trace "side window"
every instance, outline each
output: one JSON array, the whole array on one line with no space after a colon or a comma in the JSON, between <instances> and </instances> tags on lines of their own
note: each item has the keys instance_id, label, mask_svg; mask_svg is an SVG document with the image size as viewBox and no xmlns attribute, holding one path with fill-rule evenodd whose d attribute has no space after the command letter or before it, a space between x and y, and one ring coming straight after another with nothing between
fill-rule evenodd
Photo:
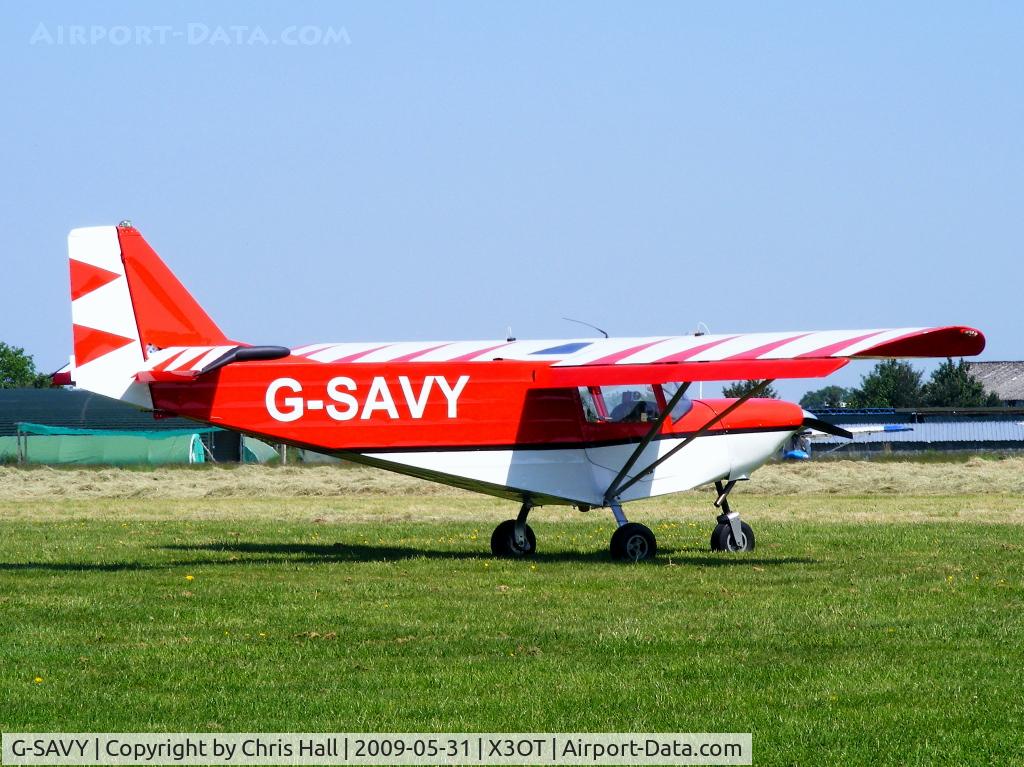
<instances>
[{"instance_id":1,"label":"side window","mask_svg":"<svg viewBox=\"0 0 1024 767\"><path fill-rule=\"evenodd\" d=\"M609 420L613 422L644 422L656 419L660 411L652 385L626 385L601 387L606 406L609 410Z\"/></svg>"},{"instance_id":2,"label":"side window","mask_svg":"<svg viewBox=\"0 0 1024 767\"><path fill-rule=\"evenodd\" d=\"M654 386L645 384L593 387L580 387L580 394L585 417L590 423L635 423L655 420L660 412L660 408Z\"/></svg>"}]
</instances>

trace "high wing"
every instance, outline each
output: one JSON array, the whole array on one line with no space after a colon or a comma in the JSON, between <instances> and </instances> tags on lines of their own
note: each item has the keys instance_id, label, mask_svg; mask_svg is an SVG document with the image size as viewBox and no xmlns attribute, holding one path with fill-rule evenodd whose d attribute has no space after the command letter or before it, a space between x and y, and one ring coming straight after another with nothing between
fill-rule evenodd
<instances>
[{"instance_id":1,"label":"high wing","mask_svg":"<svg viewBox=\"0 0 1024 767\"><path fill-rule=\"evenodd\" d=\"M629 339L625 348L610 353L600 348L588 354L579 353L555 364L550 372L552 385L573 385L573 380L588 379L588 385L625 383L631 380L670 381L741 380L822 377L830 374L854 359L960 356L978 354L984 347L984 337L977 329L959 326L912 328L690 336L661 339ZM639 368L643 368L644 375L638 379Z\"/></svg>"},{"instance_id":2,"label":"high wing","mask_svg":"<svg viewBox=\"0 0 1024 767\"><path fill-rule=\"evenodd\" d=\"M519 341L382 342L318 344L291 349L289 362L331 364L462 363L467 365L511 361L536 363L534 382L537 387L562 387L681 381L741 380L824 377L856 359L962 356L978 354L984 347L984 337L977 329L960 326L939 327L661 337ZM169 347L152 354L136 378L141 382L176 381L197 377L234 362L281 358L290 352L280 347L219 346Z\"/></svg>"}]
</instances>

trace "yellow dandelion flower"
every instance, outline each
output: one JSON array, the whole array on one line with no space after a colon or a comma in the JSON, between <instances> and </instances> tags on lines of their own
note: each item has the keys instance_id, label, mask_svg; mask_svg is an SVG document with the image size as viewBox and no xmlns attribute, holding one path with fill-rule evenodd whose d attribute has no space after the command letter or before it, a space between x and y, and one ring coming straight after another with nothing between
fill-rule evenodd
<instances>
[{"instance_id":1,"label":"yellow dandelion flower","mask_svg":"<svg viewBox=\"0 0 1024 767\"><path fill-rule=\"evenodd\" d=\"M34 679L35 684L39 684L43 682L43 678L37 675Z\"/></svg>"},{"instance_id":2,"label":"yellow dandelion flower","mask_svg":"<svg viewBox=\"0 0 1024 767\"><path fill-rule=\"evenodd\" d=\"M194 576L190 574L188 574L184 576L187 581L192 581L194 580Z\"/></svg>"}]
</instances>

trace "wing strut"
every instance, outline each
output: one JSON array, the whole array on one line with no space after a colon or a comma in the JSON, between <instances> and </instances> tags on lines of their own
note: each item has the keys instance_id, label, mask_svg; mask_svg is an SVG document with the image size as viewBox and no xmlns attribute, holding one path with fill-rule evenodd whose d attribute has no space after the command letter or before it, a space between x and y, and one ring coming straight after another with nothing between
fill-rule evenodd
<instances>
[{"instance_id":1,"label":"wing strut","mask_svg":"<svg viewBox=\"0 0 1024 767\"><path fill-rule=\"evenodd\" d=\"M661 464L699 437L704 435L716 424L747 401L763 392L774 380L765 378L749 391L707 422L700 428L662 456L655 460L624 484L622 480L635 463L643 449L648 445L672 408L667 405L665 411L634 451L605 494L605 504L609 503L623 492L652 472ZM679 391L673 397L673 405L677 400Z\"/></svg>"}]
</instances>

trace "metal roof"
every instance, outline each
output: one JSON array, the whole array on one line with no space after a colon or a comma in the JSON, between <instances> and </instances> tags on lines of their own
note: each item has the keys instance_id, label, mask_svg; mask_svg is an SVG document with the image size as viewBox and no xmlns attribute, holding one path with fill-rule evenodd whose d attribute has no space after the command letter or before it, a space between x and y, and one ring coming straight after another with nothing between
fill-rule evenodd
<instances>
[{"instance_id":1,"label":"metal roof","mask_svg":"<svg viewBox=\"0 0 1024 767\"><path fill-rule=\"evenodd\" d=\"M50 389L0 389L0 436L11 436L16 434L16 422L29 422L52 426L98 429L140 430L195 429L197 423L183 418L167 418L155 419L150 412L140 410L122 402L84 391L54 388Z\"/></svg>"},{"instance_id":2,"label":"metal roof","mask_svg":"<svg viewBox=\"0 0 1024 767\"><path fill-rule=\"evenodd\" d=\"M969 371L976 379L982 383L987 392L994 392L1002 401L1015 401L1024 400L1024 362L1018 361L996 361L992 362L968 362Z\"/></svg>"}]
</instances>

